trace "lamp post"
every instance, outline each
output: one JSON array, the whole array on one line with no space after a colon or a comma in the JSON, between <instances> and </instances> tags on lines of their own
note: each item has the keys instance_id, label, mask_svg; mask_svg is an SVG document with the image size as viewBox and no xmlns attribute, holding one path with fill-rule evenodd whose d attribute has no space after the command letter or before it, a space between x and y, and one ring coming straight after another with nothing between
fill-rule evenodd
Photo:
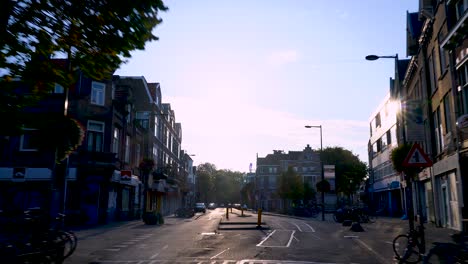
<instances>
[{"instance_id":1,"label":"lamp post","mask_svg":"<svg viewBox=\"0 0 468 264\"><path fill-rule=\"evenodd\" d=\"M407 215L408 217L410 230L414 230L414 213L412 197L413 195L413 191L411 177L414 175L407 175L404 172L405 176L405 180L407 189L406 194L407 192L406 199ZM382 58L391 58L395 59L395 64L398 65L398 54L392 56L388 56L368 55L364 58L367 60L372 61ZM424 231L423 220L420 219L419 223L420 225L421 238L421 242L423 246L422 252L420 253L425 253L425 236ZM402 126L404 126L405 122L404 118L406 117L403 113L398 121L398 117L396 122L400 121ZM402 134L403 144L407 143L405 130L403 127ZM422 218L422 211L420 211L420 215ZM400 108L404 110L406 108L402 107Z\"/></svg>"},{"instance_id":2,"label":"lamp post","mask_svg":"<svg viewBox=\"0 0 468 264\"><path fill-rule=\"evenodd\" d=\"M321 173L321 180L323 184L324 178L324 169L322 156L323 156L322 134L322 125L317 126L307 125L306 124L305 128L319 128L320 130L320 155ZM322 221L325 221L325 206L324 208L325 203L325 199L323 189L321 193L322 207Z\"/></svg>"}]
</instances>

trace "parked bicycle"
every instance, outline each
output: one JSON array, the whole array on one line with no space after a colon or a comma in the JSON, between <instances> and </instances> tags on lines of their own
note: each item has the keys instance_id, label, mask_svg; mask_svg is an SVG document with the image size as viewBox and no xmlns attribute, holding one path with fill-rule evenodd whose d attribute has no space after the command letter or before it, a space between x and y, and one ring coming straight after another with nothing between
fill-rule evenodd
<instances>
[{"instance_id":1,"label":"parked bicycle","mask_svg":"<svg viewBox=\"0 0 468 264\"><path fill-rule=\"evenodd\" d=\"M343 207L341 208L340 208L335 211L333 216L335 221L339 223L343 223L345 220L349 220L362 223L374 223L375 221L375 217L372 213L371 215L369 209L366 207Z\"/></svg>"},{"instance_id":2,"label":"parked bicycle","mask_svg":"<svg viewBox=\"0 0 468 264\"><path fill-rule=\"evenodd\" d=\"M424 246L421 241L422 233L422 227L417 225L416 229L411 230L406 234L402 234L395 237L392 244L396 259L401 263L416 263L422 261L422 254L424 251Z\"/></svg>"},{"instance_id":3,"label":"parked bicycle","mask_svg":"<svg viewBox=\"0 0 468 264\"><path fill-rule=\"evenodd\" d=\"M22 218L10 219L7 226L11 228L10 233L5 234L6 239L1 243L0 252L2 259L6 263L61 263L74 252L77 246L77 239L74 233L63 229L63 223L65 215L59 214L51 225L40 209L32 209L24 212Z\"/></svg>"},{"instance_id":4,"label":"parked bicycle","mask_svg":"<svg viewBox=\"0 0 468 264\"><path fill-rule=\"evenodd\" d=\"M459 233L451 236L455 243L450 243L435 242L433 247L424 258L423 261L424 264L441 263L468 263L468 249L466 243L468 240L468 236L463 233Z\"/></svg>"}]
</instances>

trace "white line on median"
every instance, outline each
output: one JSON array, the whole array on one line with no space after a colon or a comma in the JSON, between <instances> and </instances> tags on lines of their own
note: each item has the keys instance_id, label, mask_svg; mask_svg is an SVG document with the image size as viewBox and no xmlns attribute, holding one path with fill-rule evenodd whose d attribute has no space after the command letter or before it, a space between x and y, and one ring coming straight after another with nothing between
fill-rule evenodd
<instances>
[{"instance_id":1,"label":"white line on median","mask_svg":"<svg viewBox=\"0 0 468 264\"><path fill-rule=\"evenodd\" d=\"M310 228L312 232L315 232L315 229L310 226L309 224L305 223L305 225L306 225Z\"/></svg>"},{"instance_id":2,"label":"white line on median","mask_svg":"<svg viewBox=\"0 0 468 264\"><path fill-rule=\"evenodd\" d=\"M217 257L222 254L228 250L230 249L228 248L215 255L210 258L211 259L213 259Z\"/></svg>"},{"instance_id":3,"label":"white line on median","mask_svg":"<svg viewBox=\"0 0 468 264\"><path fill-rule=\"evenodd\" d=\"M269 238L277 231L275 230L274 229L271 233L258 244L255 246L260 246Z\"/></svg>"},{"instance_id":4,"label":"white line on median","mask_svg":"<svg viewBox=\"0 0 468 264\"><path fill-rule=\"evenodd\" d=\"M288 247L289 247L291 243L294 236L294 233L297 231L293 230L295 231L292 231L291 236L287 245L285 246Z\"/></svg>"},{"instance_id":5,"label":"white line on median","mask_svg":"<svg viewBox=\"0 0 468 264\"><path fill-rule=\"evenodd\" d=\"M295 223L291 223L293 224L297 227L300 232L302 232L302 229Z\"/></svg>"}]
</instances>

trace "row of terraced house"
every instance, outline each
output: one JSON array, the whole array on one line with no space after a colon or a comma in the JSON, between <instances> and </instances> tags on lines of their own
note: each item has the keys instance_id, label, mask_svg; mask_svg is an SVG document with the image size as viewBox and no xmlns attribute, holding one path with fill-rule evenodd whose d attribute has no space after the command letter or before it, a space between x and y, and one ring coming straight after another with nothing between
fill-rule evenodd
<instances>
[{"instance_id":1,"label":"row of terraced house","mask_svg":"<svg viewBox=\"0 0 468 264\"><path fill-rule=\"evenodd\" d=\"M370 177L369 194L374 207L381 212L396 216L405 215L411 205L419 217L440 226L460 230L466 229L464 225L468 218L468 183L468 42L466 37L468 30L468 0L419 0L419 12L407 13L407 59L400 59L395 55L395 75L390 80L389 93L370 118L369 162L370 168ZM403 174L396 173L393 168L390 156L392 149L404 143L409 144L418 143L431 160L432 166L422 169L412 183L412 192L406 184Z\"/></svg>"},{"instance_id":2,"label":"row of terraced house","mask_svg":"<svg viewBox=\"0 0 468 264\"><path fill-rule=\"evenodd\" d=\"M114 75L104 80L92 80L78 70L76 83L68 88L68 101L65 88L56 83L54 90L36 105L25 110L32 119L47 119L55 115L64 115L65 99L68 104L65 115L78 121L85 133L82 143L60 166L63 170L63 179L56 175L59 170L54 161L56 152L43 150L38 145L47 140L35 127L24 124L21 135L0 136L0 211L19 211L34 207L39 207L50 211L64 211L70 224L84 225L104 224L114 221L136 219L141 218L144 200L148 211L158 211L165 215L173 213L177 208L192 205L195 200L194 186L196 178L191 155L182 149L182 128L181 123L176 122L175 112L169 103L163 103L160 83L148 83L143 76L127 77ZM143 159L154 160L154 171L145 178L140 165ZM19 93L28 94L31 90L18 81ZM53 203L58 200L59 207L54 209ZM57 63L66 63L66 60L56 60ZM147 184L148 189L144 190L143 182Z\"/></svg>"}]
</instances>

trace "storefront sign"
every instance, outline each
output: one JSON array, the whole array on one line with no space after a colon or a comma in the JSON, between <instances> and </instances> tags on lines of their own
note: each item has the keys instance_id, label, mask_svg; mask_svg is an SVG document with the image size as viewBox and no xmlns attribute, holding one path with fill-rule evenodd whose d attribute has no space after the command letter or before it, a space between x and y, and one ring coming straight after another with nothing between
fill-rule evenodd
<instances>
[{"instance_id":1,"label":"storefront sign","mask_svg":"<svg viewBox=\"0 0 468 264\"><path fill-rule=\"evenodd\" d=\"M131 170L122 170L121 172L120 170L121 180L124 181L129 181L131 180L132 172Z\"/></svg>"}]
</instances>

